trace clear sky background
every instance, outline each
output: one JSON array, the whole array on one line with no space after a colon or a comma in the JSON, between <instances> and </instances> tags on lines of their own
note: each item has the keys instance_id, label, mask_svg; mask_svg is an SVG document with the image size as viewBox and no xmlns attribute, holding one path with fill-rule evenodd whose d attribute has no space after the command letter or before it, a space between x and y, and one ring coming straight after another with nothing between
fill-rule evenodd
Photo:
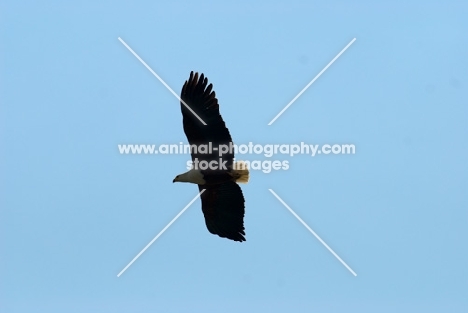
<instances>
[{"instance_id":1,"label":"clear sky background","mask_svg":"<svg viewBox=\"0 0 468 313\"><path fill-rule=\"evenodd\" d=\"M468 305L467 201L468 71L468 4L463 1L305 1L239 1L220 4L216 1L99 1L2 1L0 5L1 52L0 83L0 312L7 312L335 312L466 312ZM214 86L224 118L236 143L355 143L356 155L273 157L290 162L290 170L269 173L252 172L250 184L242 186L246 201L246 243L234 242L209 234L205 226L199 199L118 279L117 274L199 191L194 185L171 183L175 175L184 171L188 155L131 156L118 154L117 144L156 144L186 142L178 100L117 40L121 36L178 94L191 69L205 73ZM272 188L358 274L356 278L319 243L267 189ZM355 37L356 41L271 127L266 124Z\"/></svg>"}]
</instances>

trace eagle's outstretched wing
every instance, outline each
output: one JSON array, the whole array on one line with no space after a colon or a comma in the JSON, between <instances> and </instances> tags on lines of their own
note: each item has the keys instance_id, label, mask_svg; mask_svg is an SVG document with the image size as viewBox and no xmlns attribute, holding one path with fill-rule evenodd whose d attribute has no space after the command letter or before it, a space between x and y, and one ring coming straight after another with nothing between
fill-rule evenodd
<instances>
[{"instance_id":1,"label":"eagle's outstretched wing","mask_svg":"<svg viewBox=\"0 0 468 313\"><path fill-rule=\"evenodd\" d=\"M199 161L205 160L209 162L212 160L219 160L218 148L220 144L229 146L232 141L231 136L220 114L218 102L214 91L212 91L212 83L207 86L208 81L204 74L198 75L192 71L188 80L183 86L181 93L181 99L208 125L204 125L182 102L181 107L183 118L183 128L190 145L207 145L211 142L213 149L211 154L192 153L192 161L195 161L196 157ZM225 164L228 168L232 166L234 155L234 151L229 151L229 153L222 155L222 161L227 161Z\"/></svg>"},{"instance_id":2,"label":"eagle's outstretched wing","mask_svg":"<svg viewBox=\"0 0 468 313\"><path fill-rule=\"evenodd\" d=\"M210 186L199 186L200 191L206 189L201 196L202 206L202 210L204 214L206 225L209 231L213 234L236 241L245 241L244 222L243 224L244 214L244 198L240 187L234 182L230 181L218 185Z\"/></svg>"}]
</instances>

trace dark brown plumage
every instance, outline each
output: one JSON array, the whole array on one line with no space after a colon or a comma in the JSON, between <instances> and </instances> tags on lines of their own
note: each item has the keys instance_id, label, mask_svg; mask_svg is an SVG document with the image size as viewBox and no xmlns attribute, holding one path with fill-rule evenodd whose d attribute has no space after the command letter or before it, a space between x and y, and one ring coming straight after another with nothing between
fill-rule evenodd
<instances>
[{"instance_id":1,"label":"dark brown plumage","mask_svg":"<svg viewBox=\"0 0 468 313\"><path fill-rule=\"evenodd\" d=\"M189 78L182 87L181 98L206 124L205 126L181 101L181 107L183 118L183 128L190 145L207 145L211 143L213 148L212 153L205 154L191 151L192 162L199 161L220 161L226 164L228 170L203 170L199 170L203 178L203 182L193 178L193 170L177 176L174 181L180 181L197 183L200 191L205 190L201 195L202 209L208 230L213 234L236 241L245 241L245 236L243 220L245 211L243 194L237 182L248 182L248 170L240 171L233 169L234 150L219 157L218 153L220 144L228 146L233 143L231 136L219 112L218 100L211 84L208 85L208 79L202 74L191 72Z\"/></svg>"}]
</instances>

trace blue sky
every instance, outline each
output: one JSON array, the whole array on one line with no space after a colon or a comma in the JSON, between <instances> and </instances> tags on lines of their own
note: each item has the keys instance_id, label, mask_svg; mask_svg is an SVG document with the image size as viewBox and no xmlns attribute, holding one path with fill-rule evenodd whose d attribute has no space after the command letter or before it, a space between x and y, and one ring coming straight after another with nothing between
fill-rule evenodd
<instances>
[{"instance_id":1,"label":"blue sky","mask_svg":"<svg viewBox=\"0 0 468 313\"><path fill-rule=\"evenodd\" d=\"M5 312L286 312L465 312L468 305L467 201L468 71L468 5L461 1L352 1L271 1L218 3L214 1L149 1L119 2L3 1L0 5L1 52L0 75L0 311ZM178 100L116 39L121 37L178 93L191 70L205 73L214 86L222 114L236 143L355 143L356 155L273 157L290 163L289 171L252 172L250 184L242 186L246 201L246 243L236 243L207 233L198 199L119 279L116 275L197 193L195 185L171 183L174 177L185 170L186 155L119 155L117 144L156 144L185 142ZM355 278L293 217L267 189L272 188L358 274ZM266 124L355 37L356 41L271 127Z\"/></svg>"}]
</instances>

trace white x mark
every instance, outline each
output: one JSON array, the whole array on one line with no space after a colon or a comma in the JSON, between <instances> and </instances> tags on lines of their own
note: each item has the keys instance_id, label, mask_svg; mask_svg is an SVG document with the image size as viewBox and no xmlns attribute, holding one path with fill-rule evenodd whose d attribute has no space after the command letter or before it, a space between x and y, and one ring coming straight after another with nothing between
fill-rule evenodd
<instances>
[{"instance_id":1,"label":"white x mark","mask_svg":"<svg viewBox=\"0 0 468 313\"><path fill-rule=\"evenodd\" d=\"M304 222L287 204L271 189L268 190L288 209L305 227L323 244L343 265L355 276L357 276L357 274L339 257L322 239Z\"/></svg>"},{"instance_id":2,"label":"white x mark","mask_svg":"<svg viewBox=\"0 0 468 313\"><path fill-rule=\"evenodd\" d=\"M353 38L350 43L348 43L346 47L341 50L335 58L334 58L326 65L324 69L317 74L299 93L299 94L294 97L276 116L276 117L272 119L268 125L269 126L273 124L295 101L317 80L328 68L329 67L343 54L356 39L357 38Z\"/></svg>"},{"instance_id":3,"label":"white x mark","mask_svg":"<svg viewBox=\"0 0 468 313\"><path fill-rule=\"evenodd\" d=\"M204 188L200 193L187 204L173 219L158 233L155 238L144 247L132 260L117 276L118 277L119 277L137 260L154 242L172 225L188 208L197 198L201 196L201 195L205 190Z\"/></svg>"},{"instance_id":4,"label":"white x mark","mask_svg":"<svg viewBox=\"0 0 468 313\"><path fill-rule=\"evenodd\" d=\"M204 188L195 198L191 200L188 205L172 219L170 223L165 226L156 236L153 240L144 247L132 260L116 277L120 277L143 253L167 230L188 208L205 190ZM356 39L355 37L346 47L342 49L338 55L328 63L326 67L314 77L314 79L305 86L297 96L290 101L282 111L277 114L277 116L267 125L270 125L284 113L318 78L335 62L337 58L341 56ZM287 205L272 189L271 189L269 190L293 215L317 238L354 276L358 276L323 240ZM134 52L120 37L119 37L118 40L142 63L165 87L182 103L186 106L188 110L194 114L205 126L206 124L177 94Z\"/></svg>"},{"instance_id":5,"label":"white x mark","mask_svg":"<svg viewBox=\"0 0 468 313\"><path fill-rule=\"evenodd\" d=\"M155 73L132 49L128 46L126 42L119 37L118 36L118 40L136 57L153 75L171 92L180 102L184 104L187 109L197 118L204 124L202 125L208 125L187 105L160 77L160 76Z\"/></svg>"}]
</instances>

